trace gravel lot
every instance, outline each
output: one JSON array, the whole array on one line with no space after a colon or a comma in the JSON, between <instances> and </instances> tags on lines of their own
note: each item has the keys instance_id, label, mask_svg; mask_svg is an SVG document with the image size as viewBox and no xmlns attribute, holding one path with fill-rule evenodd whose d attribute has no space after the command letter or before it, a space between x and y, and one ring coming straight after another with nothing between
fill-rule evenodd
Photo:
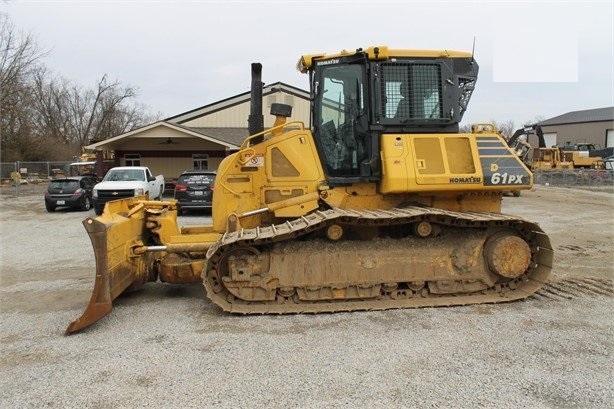
<instances>
[{"instance_id":1,"label":"gravel lot","mask_svg":"<svg viewBox=\"0 0 614 409\"><path fill-rule=\"evenodd\" d=\"M612 299L614 210L614 195L559 188L537 187L518 198L504 197L504 211L538 222L550 236L556 252L552 284L535 296L520 302L496 305L293 316L231 316L207 302L201 285L146 284L144 291L117 299L111 314L84 332L68 337L62 335L68 323L80 315L89 299L94 277L93 251L81 222L88 213L62 210L47 214L42 199L43 186L27 186L17 196L14 187L0 190L0 293L1 297L0 408L46 407L113 408L121 407L320 408L332 407L553 408L614 408ZM208 223L204 215L180 217L182 225Z\"/></svg>"}]
</instances>

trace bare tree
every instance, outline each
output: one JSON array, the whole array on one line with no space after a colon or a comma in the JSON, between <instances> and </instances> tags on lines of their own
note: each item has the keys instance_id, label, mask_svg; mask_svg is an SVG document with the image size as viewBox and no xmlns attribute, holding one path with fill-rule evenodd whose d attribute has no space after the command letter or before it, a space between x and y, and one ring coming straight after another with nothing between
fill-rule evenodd
<instances>
[{"instance_id":1,"label":"bare tree","mask_svg":"<svg viewBox=\"0 0 614 409\"><path fill-rule=\"evenodd\" d=\"M118 80L111 81L105 73L92 89L80 86L49 72L40 61L45 54L41 52L32 34L17 34L11 22L5 14L0 13L0 150L3 160L36 160L45 152L52 156L44 159L53 160L63 159L54 155L70 158L93 140L105 139L134 129L154 121L159 117L148 115L144 106L132 103L138 92L134 87L124 85Z\"/></svg>"},{"instance_id":2,"label":"bare tree","mask_svg":"<svg viewBox=\"0 0 614 409\"><path fill-rule=\"evenodd\" d=\"M32 111L30 107L32 99L28 81L30 76L39 66L39 60L45 55L38 47L33 37L28 34L18 34L13 25L6 14L0 12L0 139L1 149L0 154L4 157L20 156L20 152L24 149L22 142L26 138L31 136L32 129L30 119Z\"/></svg>"},{"instance_id":3,"label":"bare tree","mask_svg":"<svg viewBox=\"0 0 614 409\"><path fill-rule=\"evenodd\" d=\"M46 54L40 50L35 40L31 34L17 34L13 25L6 14L0 12L0 104L3 102L4 98L25 82L28 75L38 67L39 60Z\"/></svg>"},{"instance_id":4,"label":"bare tree","mask_svg":"<svg viewBox=\"0 0 614 409\"><path fill-rule=\"evenodd\" d=\"M504 122L499 122L492 120L491 122L495 125L499 132L505 139L509 139L512 136L516 129L513 120L509 120Z\"/></svg>"},{"instance_id":5,"label":"bare tree","mask_svg":"<svg viewBox=\"0 0 614 409\"><path fill-rule=\"evenodd\" d=\"M36 113L33 117L32 122L36 125L36 130L40 135L44 135L55 143L60 143L67 144L73 142L70 135L72 126L70 119L70 113L68 112L67 101L69 97L66 92L67 84L66 80L56 79L52 78L45 70L40 70L34 75L32 87L34 99L31 104Z\"/></svg>"},{"instance_id":6,"label":"bare tree","mask_svg":"<svg viewBox=\"0 0 614 409\"><path fill-rule=\"evenodd\" d=\"M93 141L117 135L144 125L149 118L142 106L127 104L128 100L136 96L135 88L128 86L124 86L117 80L110 82L106 74L98 81L95 89L88 89L72 84L65 80L53 79L47 74L37 76L35 80L36 106L39 122L39 131L47 134L49 138L65 144L72 143L82 147Z\"/></svg>"},{"instance_id":7,"label":"bare tree","mask_svg":"<svg viewBox=\"0 0 614 409\"><path fill-rule=\"evenodd\" d=\"M545 120L546 118L543 116L538 115L533 118L533 119L525 121L524 125L534 125L539 123Z\"/></svg>"},{"instance_id":8,"label":"bare tree","mask_svg":"<svg viewBox=\"0 0 614 409\"><path fill-rule=\"evenodd\" d=\"M86 93L85 98L85 103L89 105L90 111L90 117L85 127L81 129L79 135L82 145L88 144L90 139L100 139L112 136L117 132L121 133L126 129L113 129L113 122L118 113L122 111L122 103L127 100L136 96L136 90L129 86L123 87L119 81L109 82L106 73L98 83L96 91Z\"/></svg>"}]
</instances>

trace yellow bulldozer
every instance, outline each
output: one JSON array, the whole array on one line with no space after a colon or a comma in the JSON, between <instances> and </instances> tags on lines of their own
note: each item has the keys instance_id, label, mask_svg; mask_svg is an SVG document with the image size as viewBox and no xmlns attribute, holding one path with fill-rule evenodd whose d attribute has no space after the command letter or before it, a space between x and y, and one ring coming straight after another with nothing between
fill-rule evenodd
<instances>
[{"instance_id":1,"label":"yellow bulldozer","mask_svg":"<svg viewBox=\"0 0 614 409\"><path fill-rule=\"evenodd\" d=\"M602 157L598 155L590 156L588 155L594 152L598 153L607 150L595 150L581 149L585 146L594 146L592 145L580 145L580 149L571 150L566 147L537 148L534 150L531 167L535 170L562 170L585 169L592 169L601 170L605 169L605 163Z\"/></svg>"},{"instance_id":2,"label":"yellow bulldozer","mask_svg":"<svg viewBox=\"0 0 614 409\"><path fill-rule=\"evenodd\" d=\"M208 298L225 311L242 314L328 312L494 303L525 298L538 290L548 281L554 256L548 236L535 223L501 213L502 191L532 188L532 174L497 132L459 133L459 125L477 81L478 65L471 53L445 50L403 50L380 46L328 54L303 55L298 62L298 70L309 75L312 109L311 124L288 120L292 107L273 103L274 127L263 128L261 64L252 64L252 105L248 121L250 133L238 151L226 157L217 170L211 225L179 227L175 201L158 202L134 198L108 202L101 216L83 220L96 256L96 276L92 297L82 316L68 326L67 335L83 329L111 312L113 300L124 292L138 289L151 280L172 283L203 282Z\"/></svg>"}]
</instances>

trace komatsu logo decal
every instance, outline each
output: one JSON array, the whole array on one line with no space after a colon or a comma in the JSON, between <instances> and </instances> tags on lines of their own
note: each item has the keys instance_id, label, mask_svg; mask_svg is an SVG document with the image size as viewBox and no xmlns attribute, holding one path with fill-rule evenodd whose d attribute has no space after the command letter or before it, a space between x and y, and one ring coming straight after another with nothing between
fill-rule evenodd
<instances>
[{"instance_id":1,"label":"komatsu logo decal","mask_svg":"<svg viewBox=\"0 0 614 409\"><path fill-rule=\"evenodd\" d=\"M339 63L339 59L330 59L332 60L326 60L320 61L319 60L318 65L328 65L337 64Z\"/></svg>"},{"instance_id":2,"label":"komatsu logo decal","mask_svg":"<svg viewBox=\"0 0 614 409\"><path fill-rule=\"evenodd\" d=\"M482 179L479 177L455 177L453 178L449 178L449 183L456 184L477 183L481 183Z\"/></svg>"}]
</instances>

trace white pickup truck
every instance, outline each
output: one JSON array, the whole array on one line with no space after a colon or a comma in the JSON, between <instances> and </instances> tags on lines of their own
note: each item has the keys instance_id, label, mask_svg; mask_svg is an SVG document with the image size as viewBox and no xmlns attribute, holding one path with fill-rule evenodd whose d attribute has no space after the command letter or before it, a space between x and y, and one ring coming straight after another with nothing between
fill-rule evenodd
<instances>
[{"instance_id":1,"label":"white pickup truck","mask_svg":"<svg viewBox=\"0 0 614 409\"><path fill-rule=\"evenodd\" d=\"M95 185L93 189L92 196L95 213L98 215L102 214L106 202L123 198L145 195L151 200L162 200L162 196L165 184L164 177L160 175L153 177L151 172L148 167L131 166L129 167L116 167L109 170L101 182Z\"/></svg>"}]
</instances>

